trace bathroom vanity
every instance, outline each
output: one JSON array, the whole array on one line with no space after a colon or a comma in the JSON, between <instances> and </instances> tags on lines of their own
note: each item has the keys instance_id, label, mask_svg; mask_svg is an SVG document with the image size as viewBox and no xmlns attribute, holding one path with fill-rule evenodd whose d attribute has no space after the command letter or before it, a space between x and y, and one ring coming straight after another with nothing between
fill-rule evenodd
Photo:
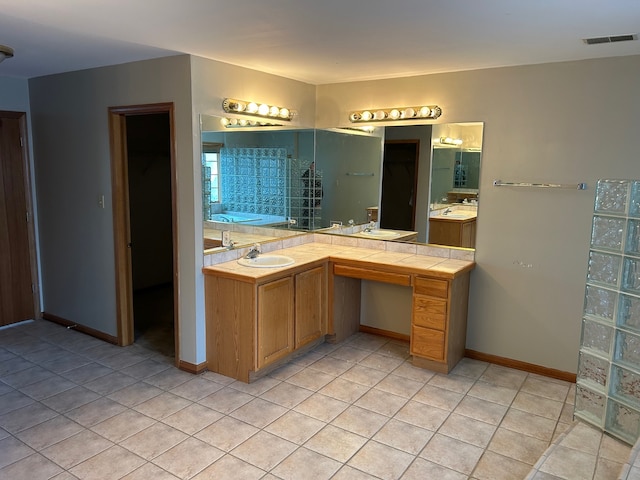
<instances>
[{"instance_id":1,"label":"bathroom vanity","mask_svg":"<svg viewBox=\"0 0 640 480\"><path fill-rule=\"evenodd\" d=\"M469 261L365 248L341 246L321 243L307 243L273 252L291 257L295 263L284 267L258 268L241 265L236 259L204 268L205 281L207 335L207 365L209 370L247 382L266 374L291 358L325 341L339 342L359 330L360 312L360 283L363 279L405 286L413 291L412 322L410 339L413 364L447 374L464 355L469 281L469 275L475 264Z\"/></svg>"}]
</instances>

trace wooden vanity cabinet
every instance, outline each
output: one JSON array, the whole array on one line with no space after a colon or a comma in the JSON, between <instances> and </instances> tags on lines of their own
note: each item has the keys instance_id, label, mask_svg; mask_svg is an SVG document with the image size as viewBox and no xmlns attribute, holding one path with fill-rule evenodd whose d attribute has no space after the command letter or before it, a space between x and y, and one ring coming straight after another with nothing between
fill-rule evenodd
<instances>
[{"instance_id":1,"label":"wooden vanity cabinet","mask_svg":"<svg viewBox=\"0 0 640 480\"><path fill-rule=\"evenodd\" d=\"M419 275L414 276L412 318L410 348L414 365L444 373L448 373L459 361L464 355L466 339L466 330L468 303L469 273L467 272L452 279L435 278Z\"/></svg>"},{"instance_id":2,"label":"wooden vanity cabinet","mask_svg":"<svg viewBox=\"0 0 640 480\"><path fill-rule=\"evenodd\" d=\"M207 331L207 365L209 370L247 382L283 362L291 355L306 346L312 346L323 339L327 326L327 304L326 300L327 282L326 263L309 267L285 270L280 276L263 281L258 280L254 282L214 275L205 275L205 284Z\"/></svg>"},{"instance_id":3,"label":"wooden vanity cabinet","mask_svg":"<svg viewBox=\"0 0 640 480\"><path fill-rule=\"evenodd\" d=\"M476 226L476 218L464 220L458 220L434 217L429 219L429 243L435 244L469 248L475 248Z\"/></svg>"}]
</instances>

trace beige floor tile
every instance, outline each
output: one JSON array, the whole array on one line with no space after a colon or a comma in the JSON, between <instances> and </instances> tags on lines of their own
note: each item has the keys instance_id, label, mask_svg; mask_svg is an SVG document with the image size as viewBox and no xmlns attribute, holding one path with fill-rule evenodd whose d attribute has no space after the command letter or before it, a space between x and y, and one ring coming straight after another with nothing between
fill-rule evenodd
<instances>
[{"instance_id":1,"label":"beige floor tile","mask_svg":"<svg viewBox=\"0 0 640 480\"><path fill-rule=\"evenodd\" d=\"M400 340L390 340L375 351L375 353L386 356L394 358L402 359L404 361L410 357L409 346L409 342Z\"/></svg>"},{"instance_id":2,"label":"beige floor tile","mask_svg":"<svg viewBox=\"0 0 640 480\"><path fill-rule=\"evenodd\" d=\"M304 446L307 448L343 463L347 461L367 442L367 438L337 427L328 425L310 439Z\"/></svg>"},{"instance_id":3,"label":"beige floor tile","mask_svg":"<svg viewBox=\"0 0 640 480\"><path fill-rule=\"evenodd\" d=\"M222 418L223 414L198 404L193 404L163 419L162 422L175 428L191 436L196 433Z\"/></svg>"},{"instance_id":4,"label":"beige floor tile","mask_svg":"<svg viewBox=\"0 0 640 480\"><path fill-rule=\"evenodd\" d=\"M262 428L279 418L287 412L286 408L271 402L264 400L261 398L257 398L237 409L228 415L258 428Z\"/></svg>"},{"instance_id":5,"label":"beige floor tile","mask_svg":"<svg viewBox=\"0 0 640 480\"><path fill-rule=\"evenodd\" d=\"M494 364L490 364L481 376L479 380L492 385L504 387L511 389L519 390L528 375L526 372L500 366Z\"/></svg>"},{"instance_id":6,"label":"beige floor tile","mask_svg":"<svg viewBox=\"0 0 640 480\"><path fill-rule=\"evenodd\" d=\"M192 401L197 401L223 388L223 386L200 377L196 377L170 390L171 393Z\"/></svg>"},{"instance_id":7,"label":"beige floor tile","mask_svg":"<svg viewBox=\"0 0 640 480\"><path fill-rule=\"evenodd\" d=\"M414 401L409 401L393 418L410 423L425 429L436 432L449 416L450 412L437 407Z\"/></svg>"},{"instance_id":8,"label":"beige floor tile","mask_svg":"<svg viewBox=\"0 0 640 480\"><path fill-rule=\"evenodd\" d=\"M283 381L289 378L300 371L305 368L304 366L299 364L292 361L280 367L269 374L269 377L273 378L277 380Z\"/></svg>"},{"instance_id":9,"label":"beige floor tile","mask_svg":"<svg viewBox=\"0 0 640 480\"><path fill-rule=\"evenodd\" d=\"M468 396L465 396L454 411L457 414L465 416L494 425L499 425L508 409L507 407L496 403L494 403Z\"/></svg>"},{"instance_id":10,"label":"beige floor tile","mask_svg":"<svg viewBox=\"0 0 640 480\"><path fill-rule=\"evenodd\" d=\"M111 368L121 370L125 368L139 363L147 359L147 357L128 351L123 351L114 355L108 356L99 362Z\"/></svg>"},{"instance_id":11,"label":"beige floor tile","mask_svg":"<svg viewBox=\"0 0 640 480\"><path fill-rule=\"evenodd\" d=\"M32 398L38 401L57 394L69 389L74 388L76 385L72 382L58 375L56 375L21 388L20 391Z\"/></svg>"},{"instance_id":12,"label":"beige floor tile","mask_svg":"<svg viewBox=\"0 0 640 480\"><path fill-rule=\"evenodd\" d=\"M620 463L625 463L629 461L629 456L631 452L631 447L613 438L606 434L603 434L599 452L599 456L605 459Z\"/></svg>"},{"instance_id":13,"label":"beige floor tile","mask_svg":"<svg viewBox=\"0 0 640 480\"><path fill-rule=\"evenodd\" d=\"M121 478L120 480L178 480L178 478L165 470L152 463L149 462Z\"/></svg>"},{"instance_id":14,"label":"beige floor tile","mask_svg":"<svg viewBox=\"0 0 640 480\"><path fill-rule=\"evenodd\" d=\"M339 427L370 439L389 419L389 417L355 405L349 407L342 413L335 418L331 423L335 426Z\"/></svg>"},{"instance_id":15,"label":"beige floor tile","mask_svg":"<svg viewBox=\"0 0 640 480\"><path fill-rule=\"evenodd\" d=\"M136 379L128 375L115 371L114 372L103 376L95 380L85 383L84 386L102 395L108 395L112 393L136 382Z\"/></svg>"},{"instance_id":16,"label":"beige floor tile","mask_svg":"<svg viewBox=\"0 0 640 480\"><path fill-rule=\"evenodd\" d=\"M296 480L306 478L312 478L316 480L330 479L333 475L343 464L313 451L303 448L299 448L274 468L271 473L284 480Z\"/></svg>"},{"instance_id":17,"label":"beige floor tile","mask_svg":"<svg viewBox=\"0 0 640 480\"><path fill-rule=\"evenodd\" d=\"M63 413L94 401L101 397L98 394L88 389L81 386L77 386L73 388L47 398L42 400L43 404L58 412Z\"/></svg>"},{"instance_id":18,"label":"beige floor tile","mask_svg":"<svg viewBox=\"0 0 640 480\"><path fill-rule=\"evenodd\" d=\"M287 408L292 408L294 407L306 399L315 392L286 382L282 382L272 388L261 395L261 398Z\"/></svg>"},{"instance_id":19,"label":"beige floor tile","mask_svg":"<svg viewBox=\"0 0 640 480\"><path fill-rule=\"evenodd\" d=\"M379 442L414 455L418 454L432 437L434 433L430 431L395 419L391 419L376 433L373 439Z\"/></svg>"},{"instance_id":20,"label":"beige floor tile","mask_svg":"<svg viewBox=\"0 0 640 480\"><path fill-rule=\"evenodd\" d=\"M170 368L145 378L145 382L167 391L172 389L185 382L193 378L192 374L174 368Z\"/></svg>"},{"instance_id":21,"label":"beige floor tile","mask_svg":"<svg viewBox=\"0 0 640 480\"><path fill-rule=\"evenodd\" d=\"M404 362L404 358L399 358L391 357L377 353L373 353L359 362L359 365L366 367L375 369L383 372L390 373L398 367Z\"/></svg>"},{"instance_id":22,"label":"beige floor tile","mask_svg":"<svg viewBox=\"0 0 640 480\"><path fill-rule=\"evenodd\" d=\"M87 430L83 430L77 434L63 440L42 450L41 453L48 458L65 469L69 469L74 466L79 464L105 450L113 446L113 443L97 434Z\"/></svg>"},{"instance_id":23,"label":"beige floor tile","mask_svg":"<svg viewBox=\"0 0 640 480\"><path fill-rule=\"evenodd\" d=\"M516 432L531 436L550 442L553 436L556 425L553 420L519 410L515 409L510 409L505 416L500 426Z\"/></svg>"},{"instance_id":24,"label":"beige floor tile","mask_svg":"<svg viewBox=\"0 0 640 480\"><path fill-rule=\"evenodd\" d=\"M10 480L46 480L64 471L62 468L40 454L35 453L0 469L0 478Z\"/></svg>"},{"instance_id":25,"label":"beige floor tile","mask_svg":"<svg viewBox=\"0 0 640 480\"><path fill-rule=\"evenodd\" d=\"M421 458L417 458L409 467L403 475L401 480L425 480L429 479L446 480L466 480L470 477L466 475Z\"/></svg>"},{"instance_id":26,"label":"beige floor tile","mask_svg":"<svg viewBox=\"0 0 640 480\"><path fill-rule=\"evenodd\" d=\"M161 454L188 438L186 434L169 426L162 423L156 423L121 442L120 445L130 451L147 460L151 460Z\"/></svg>"},{"instance_id":27,"label":"beige floor tile","mask_svg":"<svg viewBox=\"0 0 640 480\"><path fill-rule=\"evenodd\" d=\"M455 392L434 386L429 385L425 385L413 396L412 401L416 401L430 405L450 412L454 410L462 399L464 398L464 394Z\"/></svg>"},{"instance_id":28,"label":"beige floor tile","mask_svg":"<svg viewBox=\"0 0 640 480\"><path fill-rule=\"evenodd\" d=\"M379 480L379 478L368 474L350 466L344 465L332 478L332 480Z\"/></svg>"},{"instance_id":29,"label":"beige floor tile","mask_svg":"<svg viewBox=\"0 0 640 480\"><path fill-rule=\"evenodd\" d=\"M82 480L91 480L118 479L130 473L145 463L144 459L117 445L115 445L106 450L70 469L70 473Z\"/></svg>"},{"instance_id":30,"label":"beige floor tile","mask_svg":"<svg viewBox=\"0 0 640 480\"><path fill-rule=\"evenodd\" d=\"M370 390L354 403L355 406L358 406L386 416L391 417L396 413L407 403L408 399L405 397L400 396L380 390L377 387Z\"/></svg>"},{"instance_id":31,"label":"beige floor tile","mask_svg":"<svg viewBox=\"0 0 640 480\"><path fill-rule=\"evenodd\" d=\"M159 362L151 358L147 358L142 361L121 369L121 372L140 380L144 379L171 368L171 365L165 362Z\"/></svg>"},{"instance_id":32,"label":"beige floor tile","mask_svg":"<svg viewBox=\"0 0 640 480\"><path fill-rule=\"evenodd\" d=\"M258 428L231 417L225 416L197 433L195 437L226 452L230 451L258 432Z\"/></svg>"},{"instance_id":33,"label":"beige floor tile","mask_svg":"<svg viewBox=\"0 0 640 480\"><path fill-rule=\"evenodd\" d=\"M544 397L546 398L564 403L569 391L570 384L566 382L560 383L556 383L542 377L531 375L529 375L521 387L521 391Z\"/></svg>"},{"instance_id":34,"label":"beige floor tile","mask_svg":"<svg viewBox=\"0 0 640 480\"><path fill-rule=\"evenodd\" d=\"M16 434L21 441L38 451L83 431L83 427L77 423L63 416L57 416L53 418Z\"/></svg>"},{"instance_id":35,"label":"beige floor tile","mask_svg":"<svg viewBox=\"0 0 640 480\"><path fill-rule=\"evenodd\" d=\"M472 479L483 480L521 480L525 478L531 470L531 466L513 459L506 457L490 451L486 451L483 455L472 475Z\"/></svg>"},{"instance_id":36,"label":"beige floor tile","mask_svg":"<svg viewBox=\"0 0 640 480\"><path fill-rule=\"evenodd\" d=\"M387 374L386 372L359 364L354 366L343 374L341 376L342 379L348 380L369 387L373 387L383 379Z\"/></svg>"},{"instance_id":37,"label":"beige floor tile","mask_svg":"<svg viewBox=\"0 0 640 480\"><path fill-rule=\"evenodd\" d=\"M373 351L377 350L383 346L384 344L388 342L388 339L374 335L370 334L361 333L355 335L348 339L346 343L351 345L355 347Z\"/></svg>"},{"instance_id":38,"label":"beige floor tile","mask_svg":"<svg viewBox=\"0 0 640 480\"><path fill-rule=\"evenodd\" d=\"M548 442L542 440L517 433L503 428L499 428L493 437L488 447L488 450L533 466L549 446Z\"/></svg>"},{"instance_id":39,"label":"beige floor tile","mask_svg":"<svg viewBox=\"0 0 640 480\"><path fill-rule=\"evenodd\" d=\"M144 382L136 382L112 393L107 397L127 407L133 407L165 392L159 388Z\"/></svg>"},{"instance_id":40,"label":"beige floor tile","mask_svg":"<svg viewBox=\"0 0 640 480\"><path fill-rule=\"evenodd\" d=\"M623 463L616 462L606 459L600 458L597 463L595 473L592 480L604 480L617 479L622 471Z\"/></svg>"},{"instance_id":41,"label":"beige floor tile","mask_svg":"<svg viewBox=\"0 0 640 480\"><path fill-rule=\"evenodd\" d=\"M419 382L424 384L430 380L436 373L426 369L413 366L409 359L404 362L394 370L393 370L392 374L398 376Z\"/></svg>"},{"instance_id":42,"label":"beige floor tile","mask_svg":"<svg viewBox=\"0 0 640 480\"><path fill-rule=\"evenodd\" d=\"M345 410L349 405L348 403L317 393L316 393L295 407L294 410L298 412L312 417L327 423L330 422Z\"/></svg>"},{"instance_id":43,"label":"beige floor tile","mask_svg":"<svg viewBox=\"0 0 640 480\"><path fill-rule=\"evenodd\" d=\"M399 376L394 374L390 374L380 381L375 387L376 389L409 399L415 395L424 385L422 382L415 381L405 377Z\"/></svg>"},{"instance_id":44,"label":"beige floor tile","mask_svg":"<svg viewBox=\"0 0 640 480\"><path fill-rule=\"evenodd\" d=\"M132 410L126 410L121 413L111 417L106 420L91 427L91 430L112 441L118 443L135 434L143 430L156 422L155 420L147 416Z\"/></svg>"},{"instance_id":45,"label":"beige floor tile","mask_svg":"<svg viewBox=\"0 0 640 480\"><path fill-rule=\"evenodd\" d=\"M369 390L369 387L341 378L337 378L331 382L321 389L320 388L319 393L347 403L352 403L357 400Z\"/></svg>"},{"instance_id":46,"label":"beige floor tile","mask_svg":"<svg viewBox=\"0 0 640 480\"><path fill-rule=\"evenodd\" d=\"M106 397L99 397L97 400L81 406L65 413L65 416L85 427L91 427L126 410L126 407Z\"/></svg>"},{"instance_id":47,"label":"beige floor tile","mask_svg":"<svg viewBox=\"0 0 640 480\"><path fill-rule=\"evenodd\" d=\"M315 362L311 364L308 368L322 372L332 376L336 377L340 375L353 366L353 362L349 362L338 358L328 356L322 358Z\"/></svg>"},{"instance_id":48,"label":"beige floor tile","mask_svg":"<svg viewBox=\"0 0 640 480\"><path fill-rule=\"evenodd\" d=\"M510 406L518 392L517 389L495 385L481 381L477 381L469 391L467 395L477 398L500 404L506 406Z\"/></svg>"},{"instance_id":49,"label":"beige floor tile","mask_svg":"<svg viewBox=\"0 0 640 480\"><path fill-rule=\"evenodd\" d=\"M558 445L554 449L539 468L540 471L554 475L565 479L580 478L592 478L595 471L596 461L596 456L568 448Z\"/></svg>"},{"instance_id":50,"label":"beige floor tile","mask_svg":"<svg viewBox=\"0 0 640 480\"><path fill-rule=\"evenodd\" d=\"M105 366L98 363L90 363L65 372L61 375L67 379L78 384L83 384L97 379L113 372L113 370Z\"/></svg>"},{"instance_id":51,"label":"beige floor tile","mask_svg":"<svg viewBox=\"0 0 640 480\"><path fill-rule=\"evenodd\" d=\"M35 451L25 444L14 437L6 437L0 441L0 469L21 459L29 456L35 453Z\"/></svg>"},{"instance_id":52,"label":"beige floor tile","mask_svg":"<svg viewBox=\"0 0 640 480\"><path fill-rule=\"evenodd\" d=\"M335 379L335 376L327 374L323 372L307 368L290 377L285 381L309 390L317 391L319 390L330 382Z\"/></svg>"},{"instance_id":53,"label":"beige floor tile","mask_svg":"<svg viewBox=\"0 0 640 480\"><path fill-rule=\"evenodd\" d=\"M254 396L258 396L269 390L273 388L280 383L280 380L269 376L265 376L254 381L248 384L244 382L240 381L235 381L228 385L234 389Z\"/></svg>"},{"instance_id":54,"label":"beige floor tile","mask_svg":"<svg viewBox=\"0 0 640 480\"><path fill-rule=\"evenodd\" d=\"M195 476L192 480L256 480L264 478L266 472L258 468L230 455L225 455L214 463Z\"/></svg>"},{"instance_id":55,"label":"beige floor tile","mask_svg":"<svg viewBox=\"0 0 640 480\"><path fill-rule=\"evenodd\" d=\"M152 460L157 465L180 478L190 478L200 472L223 456L224 452L210 445L195 438L191 437Z\"/></svg>"},{"instance_id":56,"label":"beige floor tile","mask_svg":"<svg viewBox=\"0 0 640 480\"><path fill-rule=\"evenodd\" d=\"M165 392L144 402L133 407L133 409L141 413L157 420L161 420L190 405L193 402L168 392Z\"/></svg>"},{"instance_id":57,"label":"beige floor tile","mask_svg":"<svg viewBox=\"0 0 640 480\"><path fill-rule=\"evenodd\" d=\"M330 357L337 358L348 362L355 363L359 362L372 353L370 350L365 350L355 347L351 345L344 345L339 347L333 351L329 355Z\"/></svg>"},{"instance_id":58,"label":"beige floor tile","mask_svg":"<svg viewBox=\"0 0 640 480\"><path fill-rule=\"evenodd\" d=\"M80 355L67 353L67 354L51 360L52 361L47 362L46 367L49 370L57 374L60 374L81 366L91 363L89 359L85 357Z\"/></svg>"},{"instance_id":59,"label":"beige floor tile","mask_svg":"<svg viewBox=\"0 0 640 480\"><path fill-rule=\"evenodd\" d=\"M0 396L0 415L3 415L9 412L14 411L27 405L34 403L34 400L30 397L16 390L12 390Z\"/></svg>"},{"instance_id":60,"label":"beige floor tile","mask_svg":"<svg viewBox=\"0 0 640 480\"><path fill-rule=\"evenodd\" d=\"M39 366L34 366L24 370L4 376L0 380L4 383L12 387L18 389L37 382L45 380L54 376L55 374L49 370L43 368Z\"/></svg>"},{"instance_id":61,"label":"beige floor tile","mask_svg":"<svg viewBox=\"0 0 640 480\"><path fill-rule=\"evenodd\" d=\"M435 386L447 390L462 394L466 394L474 384L474 380L464 376L449 374L450 375L437 374L429 380L428 385Z\"/></svg>"},{"instance_id":62,"label":"beige floor tile","mask_svg":"<svg viewBox=\"0 0 640 480\"><path fill-rule=\"evenodd\" d=\"M229 387L225 387L202 399L198 403L224 414L230 413L238 408L254 399L256 397Z\"/></svg>"},{"instance_id":63,"label":"beige floor tile","mask_svg":"<svg viewBox=\"0 0 640 480\"><path fill-rule=\"evenodd\" d=\"M301 445L314 435L325 426L325 423L313 418L294 411L290 411L285 414L266 427L264 430L296 444Z\"/></svg>"},{"instance_id":64,"label":"beige floor tile","mask_svg":"<svg viewBox=\"0 0 640 480\"><path fill-rule=\"evenodd\" d=\"M559 417L563 406L563 402L554 401L537 395L535 395L520 391L516 396L512 404L512 407L520 410L547 418L556 421Z\"/></svg>"},{"instance_id":65,"label":"beige floor tile","mask_svg":"<svg viewBox=\"0 0 640 480\"><path fill-rule=\"evenodd\" d=\"M349 460L348 464L360 470L385 480L393 480L399 478L408 467L413 460L413 456L401 451L374 441L369 441Z\"/></svg>"},{"instance_id":66,"label":"beige floor tile","mask_svg":"<svg viewBox=\"0 0 640 480\"><path fill-rule=\"evenodd\" d=\"M468 358L465 357L461 359L459 363L451 370L450 374L458 375L470 378L476 380L480 378L484 373L488 367L489 363L481 361Z\"/></svg>"},{"instance_id":67,"label":"beige floor tile","mask_svg":"<svg viewBox=\"0 0 640 480\"><path fill-rule=\"evenodd\" d=\"M458 472L463 474L470 475L483 453L484 449L444 435L435 434L420 454L420 457L425 459L433 463Z\"/></svg>"},{"instance_id":68,"label":"beige floor tile","mask_svg":"<svg viewBox=\"0 0 640 480\"><path fill-rule=\"evenodd\" d=\"M497 427L493 425L454 413L452 413L446 420L438 431L438 432L451 437L480 447L485 448L488 444Z\"/></svg>"},{"instance_id":69,"label":"beige floor tile","mask_svg":"<svg viewBox=\"0 0 640 480\"><path fill-rule=\"evenodd\" d=\"M0 416L0 427L11 433L16 433L48 420L59 415L57 412L40 403L34 403Z\"/></svg>"},{"instance_id":70,"label":"beige floor tile","mask_svg":"<svg viewBox=\"0 0 640 480\"><path fill-rule=\"evenodd\" d=\"M260 431L230 452L235 456L253 465L266 471L270 471L275 466L297 449L297 445L293 443L263 431Z\"/></svg>"},{"instance_id":71,"label":"beige floor tile","mask_svg":"<svg viewBox=\"0 0 640 480\"><path fill-rule=\"evenodd\" d=\"M576 422L562 439L560 444L564 447L569 448L593 455L597 455L599 450L603 435L601 431L593 427L582 422Z\"/></svg>"}]
</instances>

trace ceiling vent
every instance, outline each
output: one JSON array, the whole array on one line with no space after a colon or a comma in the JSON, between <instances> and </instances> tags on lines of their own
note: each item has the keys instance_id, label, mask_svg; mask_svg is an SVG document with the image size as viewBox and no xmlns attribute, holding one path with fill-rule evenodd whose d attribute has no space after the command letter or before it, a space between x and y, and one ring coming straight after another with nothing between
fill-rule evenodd
<instances>
[{"instance_id":1,"label":"ceiling vent","mask_svg":"<svg viewBox=\"0 0 640 480\"><path fill-rule=\"evenodd\" d=\"M607 43L613 43L620 42L637 40L638 36L637 34L626 34L622 35L599 37L595 37L583 39L583 42L588 45L591 45Z\"/></svg>"}]
</instances>

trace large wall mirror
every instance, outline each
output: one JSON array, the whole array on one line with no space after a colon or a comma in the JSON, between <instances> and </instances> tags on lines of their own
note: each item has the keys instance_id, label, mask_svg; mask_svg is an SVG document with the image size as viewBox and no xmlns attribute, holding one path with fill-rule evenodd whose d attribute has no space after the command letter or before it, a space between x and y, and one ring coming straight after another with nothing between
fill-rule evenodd
<instances>
[{"instance_id":1,"label":"large wall mirror","mask_svg":"<svg viewBox=\"0 0 640 480\"><path fill-rule=\"evenodd\" d=\"M474 236L478 205L478 184L482 139L482 123L381 127L365 129L293 129L282 127L229 128L222 125L218 117L201 115L203 217L205 228L205 250L218 247L222 230L240 231L236 245L254 242L250 235L272 235L278 230L278 236L314 231L331 234L356 235L388 240L428 242L473 248L475 242L467 240L464 244L452 234L441 238L429 236L434 224L456 226L473 223Z\"/></svg>"}]
</instances>

